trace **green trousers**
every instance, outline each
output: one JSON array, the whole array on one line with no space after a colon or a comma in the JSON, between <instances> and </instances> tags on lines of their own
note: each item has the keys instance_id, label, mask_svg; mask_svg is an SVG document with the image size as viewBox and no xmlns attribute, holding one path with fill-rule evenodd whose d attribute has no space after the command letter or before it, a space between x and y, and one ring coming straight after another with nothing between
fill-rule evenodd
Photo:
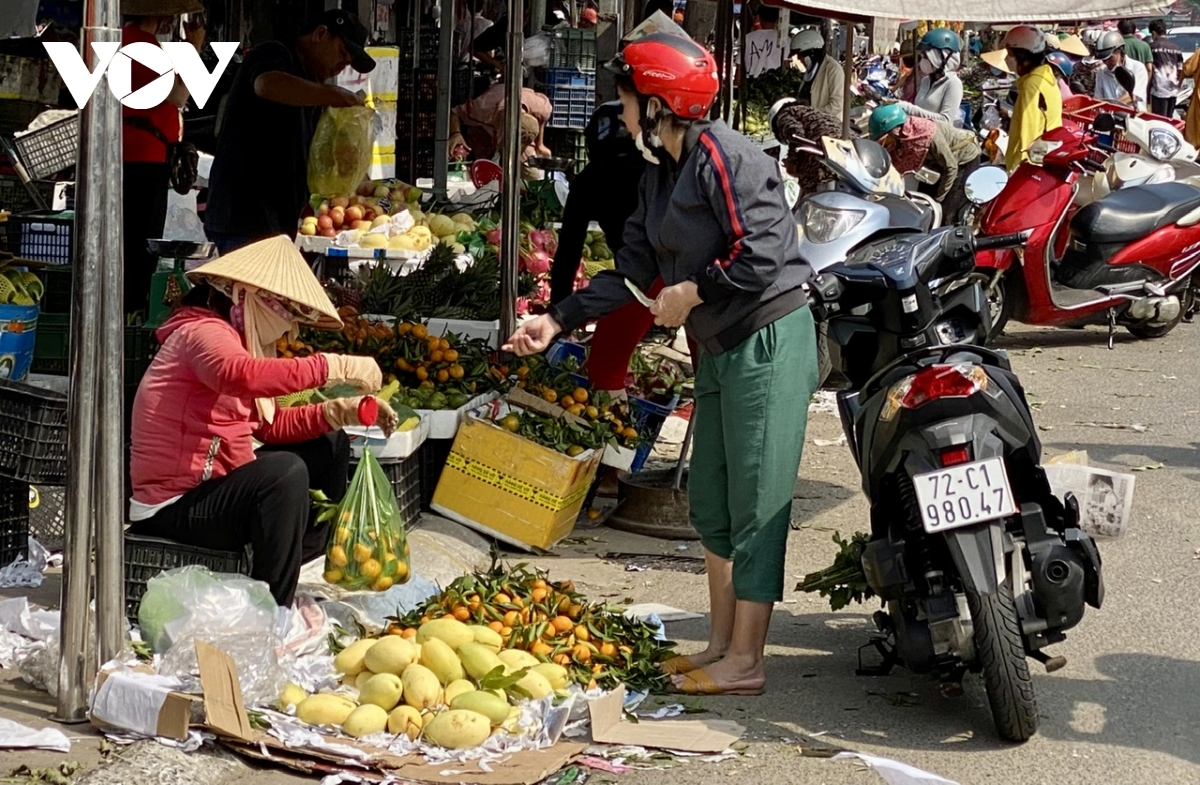
<instances>
[{"instance_id":1,"label":"green trousers","mask_svg":"<svg viewBox=\"0 0 1200 785\"><path fill-rule=\"evenodd\" d=\"M733 561L733 588L738 601L777 602L782 599L786 543L790 527L791 509L804 441L809 401L818 384L815 328L810 309L805 307L768 325L732 349L717 355L702 354L696 374L693 448L688 487L691 525L696 529L706 550L721 558Z\"/></svg>"}]
</instances>

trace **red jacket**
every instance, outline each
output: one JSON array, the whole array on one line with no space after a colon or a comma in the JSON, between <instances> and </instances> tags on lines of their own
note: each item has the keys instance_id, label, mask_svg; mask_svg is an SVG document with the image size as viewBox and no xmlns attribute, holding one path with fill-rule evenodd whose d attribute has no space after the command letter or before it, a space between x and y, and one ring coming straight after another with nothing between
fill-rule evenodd
<instances>
[{"instance_id":1,"label":"red jacket","mask_svg":"<svg viewBox=\"0 0 1200 785\"><path fill-rule=\"evenodd\" d=\"M125 162L165 163L167 159L167 146L151 133L122 122L123 142L123 158ZM152 108L144 110L122 107L122 118L137 117L152 124L170 141L180 141L182 133L182 118L180 110L167 100ZM161 76L151 69L135 61L131 67L131 86L135 92ZM132 25L127 25L122 30L122 46L140 42L160 46L156 37Z\"/></svg>"},{"instance_id":2,"label":"red jacket","mask_svg":"<svg viewBox=\"0 0 1200 785\"><path fill-rule=\"evenodd\" d=\"M255 398L279 396L325 385L329 369L324 356L290 359L263 359L251 357L233 326L204 308L182 308L155 332L161 347L139 385L132 411L131 476L134 500L155 506L190 491L206 479L222 477L254 459L251 437L265 443L295 443L313 439L330 430L320 405L278 409L271 425L259 421Z\"/></svg>"}]
</instances>

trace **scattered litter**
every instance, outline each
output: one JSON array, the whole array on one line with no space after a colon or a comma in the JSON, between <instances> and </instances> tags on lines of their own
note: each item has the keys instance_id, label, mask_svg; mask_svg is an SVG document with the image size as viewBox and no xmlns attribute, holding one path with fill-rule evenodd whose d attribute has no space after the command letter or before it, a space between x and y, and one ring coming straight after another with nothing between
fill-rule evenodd
<instances>
[{"instance_id":1,"label":"scattered litter","mask_svg":"<svg viewBox=\"0 0 1200 785\"><path fill-rule=\"evenodd\" d=\"M685 713L685 707L681 704L671 704L661 707L654 711L641 713L637 715L639 718L651 719L655 720L680 716Z\"/></svg>"},{"instance_id":2,"label":"scattered litter","mask_svg":"<svg viewBox=\"0 0 1200 785\"><path fill-rule=\"evenodd\" d=\"M1125 424L1112 422L1077 422L1074 424L1085 427L1094 427L1113 430L1130 430L1140 433L1144 433L1148 430L1148 426L1140 423Z\"/></svg>"},{"instance_id":3,"label":"scattered litter","mask_svg":"<svg viewBox=\"0 0 1200 785\"><path fill-rule=\"evenodd\" d=\"M0 568L0 588L15 588L19 587L36 588L40 586L44 579L44 574L50 554L35 538L29 537L28 544L29 559L19 557L12 563Z\"/></svg>"},{"instance_id":4,"label":"scattered litter","mask_svg":"<svg viewBox=\"0 0 1200 785\"><path fill-rule=\"evenodd\" d=\"M1153 578L1152 577L1151 582L1157 584L1162 584L1163 580L1160 578Z\"/></svg>"},{"instance_id":5,"label":"scattered litter","mask_svg":"<svg viewBox=\"0 0 1200 785\"><path fill-rule=\"evenodd\" d=\"M695 574L701 574L706 570L704 559L700 557L682 556L671 554L643 554L608 552L600 557L608 563L624 563L625 572L640 572L654 569L665 570Z\"/></svg>"},{"instance_id":6,"label":"scattered litter","mask_svg":"<svg viewBox=\"0 0 1200 785\"><path fill-rule=\"evenodd\" d=\"M1081 368L1094 369L1101 370L1102 366L1094 364L1082 363L1080 365Z\"/></svg>"},{"instance_id":7,"label":"scattered litter","mask_svg":"<svg viewBox=\"0 0 1200 785\"><path fill-rule=\"evenodd\" d=\"M1135 367L1132 366L1121 369L1128 372L1142 372L1149 373L1153 372L1153 369L1147 368Z\"/></svg>"},{"instance_id":8,"label":"scattered litter","mask_svg":"<svg viewBox=\"0 0 1200 785\"><path fill-rule=\"evenodd\" d=\"M857 759L862 761L879 775L889 785L958 785L957 782L943 778L937 775L891 759L854 752L841 752L834 756L831 760L842 760Z\"/></svg>"},{"instance_id":9,"label":"scattered litter","mask_svg":"<svg viewBox=\"0 0 1200 785\"><path fill-rule=\"evenodd\" d=\"M814 439L813 442L815 446L820 447L843 446L847 444L847 440L844 433L837 438L832 440L818 439Z\"/></svg>"},{"instance_id":10,"label":"scattered litter","mask_svg":"<svg viewBox=\"0 0 1200 785\"><path fill-rule=\"evenodd\" d=\"M636 572L645 571L649 570L650 567L633 564L627 564L625 567L625 571L630 572Z\"/></svg>"},{"instance_id":11,"label":"scattered litter","mask_svg":"<svg viewBox=\"0 0 1200 785\"><path fill-rule=\"evenodd\" d=\"M59 611L31 610L25 597L0 599L0 629L4 629L25 637L41 641L57 636L60 620Z\"/></svg>"},{"instance_id":12,"label":"scattered litter","mask_svg":"<svg viewBox=\"0 0 1200 785\"><path fill-rule=\"evenodd\" d=\"M1038 426L1039 430L1045 431L1049 431L1054 430L1054 426L1052 425L1039 424Z\"/></svg>"},{"instance_id":13,"label":"scattered litter","mask_svg":"<svg viewBox=\"0 0 1200 785\"><path fill-rule=\"evenodd\" d=\"M1131 471L1136 472L1140 472L1158 470L1164 468L1164 463L1160 461L1154 463L1132 468Z\"/></svg>"},{"instance_id":14,"label":"scattered litter","mask_svg":"<svg viewBox=\"0 0 1200 785\"><path fill-rule=\"evenodd\" d=\"M1176 380L1179 378L1178 377L1174 375L1170 375L1162 374L1161 377L1165 380Z\"/></svg>"},{"instance_id":15,"label":"scattered litter","mask_svg":"<svg viewBox=\"0 0 1200 785\"><path fill-rule=\"evenodd\" d=\"M703 618L702 614L692 612L682 609L658 603L642 603L627 606L626 615L638 618L648 618L653 615L663 622L671 622Z\"/></svg>"},{"instance_id":16,"label":"scattered litter","mask_svg":"<svg viewBox=\"0 0 1200 785\"><path fill-rule=\"evenodd\" d=\"M809 409L810 414L814 413L837 414L837 406L836 393L832 391L823 390L815 393L810 400Z\"/></svg>"},{"instance_id":17,"label":"scattered litter","mask_svg":"<svg viewBox=\"0 0 1200 785\"><path fill-rule=\"evenodd\" d=\"M0 717L0 748L15 749L45 749L65 753L69 752L71 747L69 739L59 730L52 728L37 730L8 719Z\"/></svg>"},{"instance_id":18,"label":"scattered litter","mask_svg":"<svg viewBox=\"0 0 1200 785\"><path fill-rule=\"evenodd\" d=\"M687 544L682 543L677 546L676 550L683 552L687 552L688 548Z\"/></svg>"}]
</instances>

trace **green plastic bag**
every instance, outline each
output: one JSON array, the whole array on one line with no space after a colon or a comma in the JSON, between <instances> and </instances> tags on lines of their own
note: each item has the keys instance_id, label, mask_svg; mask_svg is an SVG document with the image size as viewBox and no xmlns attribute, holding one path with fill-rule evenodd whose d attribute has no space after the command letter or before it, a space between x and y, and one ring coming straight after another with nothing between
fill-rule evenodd
<instances>
[{"instance_id":1,"label":"green plastic bag","mask_svg":"<svg viewBox=\"0 0 1200 785\"><path fill-rule=\"evenodd\" d=\"M392 585L407 583L411 574L408 547L404 525L391 483L371 451L364 450L344 498L336 510L327 548L324 577L327 582L353 590L387 591Z\"/></svg>"},{"instance_id":2,"label":"green plastic bag","mask_svg":"<svg viewBox=\"0 0 1200 785\"><path fill-rule=\"evenodd\" d=\"M318 123L310 150L308 165L308 185L311 193L327 197L333 197L353 194L368 172L373 149L372 128L375 113L373 109L363 106L326 109Z\"/></svg>"}]
</instances>

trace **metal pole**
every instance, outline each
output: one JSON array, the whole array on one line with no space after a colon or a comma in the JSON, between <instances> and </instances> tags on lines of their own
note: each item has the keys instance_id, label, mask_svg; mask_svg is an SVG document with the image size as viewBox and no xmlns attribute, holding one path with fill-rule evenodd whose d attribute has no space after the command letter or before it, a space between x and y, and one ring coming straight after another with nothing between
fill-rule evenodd
<instances>
[{"instance_id":1,"label":"metal pole","mask_svg":"<svg viewBox=\"0 0 1200 785\"><path fill-rule=\"evenodd\" d=\"M854 44L854 25L849 22L844 22L844 40L845 46L844 61L842 136L843 139L849 139L851 100L851 88L855 75L853 50Z\"/></svg>"},{"instance_id":2,"label":"metal pole","mask_svg":"<svg viewBox=\"0 0 1200 785\"><path fill-rule=\"evenodd\" d=\"M93 644L89 632L88 616L91 593L91 568L92 523L96 516L93 479L97 427L98 373L102 370L96 337L101 325L101 265L111 243L120 250L121 211L112 211L111 205L120 203L120 188L110 188L110 182L120 177L121 144L119 103L109 90L99 88L81 112L78 172L76 236L80 253L76 260L71 325L71 380L68 407L68 472L57 705L55 719L66 722L85 721L87 684L92 676L89 665ZM85 58L92 61L90 43L120 41L118 0L89 0L85 5L81 49Z\"/></svg>"},{"instance_id":3,"label":"metal pole","mask_svg":"<svg viewBox=\"0 0 1200 785\"><path fill-rule=\"evenodd\" d=\"M516 330L516 299L518 287L519 231L520 220L521 154L520 125L522 94L522 67L524 0L511 0L508 12L508 44L505 68L506 91L502 189L502 240L500 266L501 270L501 334L507 336Z\"/></svg>"},{"instance_id":4,"label":"metal pole","mask_svg":"<svg viewBox=\"0 0 1200 785\"><path fill-rule=\"evenodd\" d=\"M453 36L455 25L454 0L440 0L439 56L438 65L438 86L435 128L433 191L436 198L443 199L447 194L447 171L449 164L449 157L447 149L449 136L449 120L452 98L453 70L460 65L454 61Z\"/></svg>"}]
</instances>

